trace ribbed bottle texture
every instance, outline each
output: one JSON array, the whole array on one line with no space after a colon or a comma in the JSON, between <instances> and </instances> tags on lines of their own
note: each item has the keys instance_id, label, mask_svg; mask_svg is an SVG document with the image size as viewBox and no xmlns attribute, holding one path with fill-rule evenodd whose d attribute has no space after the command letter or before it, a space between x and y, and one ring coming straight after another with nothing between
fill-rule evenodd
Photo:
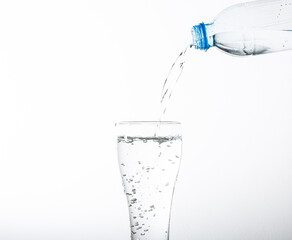
<instances>
[{"instance_id":1,"label":"ribbed bottle texture","mask_svg":"<svg viewBox=\"0 0 292 240\"><path fill-rule=\"evenodd\" d=\"M261 1L256 1L238 4L232 6L225 9L220 13L217 16L212 23L208 24L201 23L201 24L193 26L192 30L193 42L195 48L202 50L206 50L213 46L214 46L227 53L240 56L251 55L256 55L266 53L282 51L292 49L292 0L259 0Z\"/></svg>"}]
</instances>

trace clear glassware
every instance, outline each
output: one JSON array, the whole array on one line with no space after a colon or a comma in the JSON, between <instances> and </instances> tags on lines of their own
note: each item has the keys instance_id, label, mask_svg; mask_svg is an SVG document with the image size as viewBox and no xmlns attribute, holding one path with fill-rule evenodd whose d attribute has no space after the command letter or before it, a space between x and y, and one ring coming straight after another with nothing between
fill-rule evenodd
<instances>
[{"instance_id":1,"label":"clear glassware","mask_svg":"<svg viewBox=\"0 0 292 240\"><path fill-rule=\"evenodd\" d=\"M181 125L177 122L121 122L116 125L118 136L118 159L123 182L124 190L127 198L130 218L131 236L131 240L169 240L170 215L173 195L176 181L180 165L182 145Z\"/></svg>"}]
</instances>

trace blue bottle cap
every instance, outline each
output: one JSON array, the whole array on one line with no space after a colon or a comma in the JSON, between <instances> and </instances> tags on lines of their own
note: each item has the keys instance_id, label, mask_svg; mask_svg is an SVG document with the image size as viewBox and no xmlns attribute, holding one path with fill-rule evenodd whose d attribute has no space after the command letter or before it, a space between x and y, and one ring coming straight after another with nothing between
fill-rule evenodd
<instances>
[{"instance_id":1,"label":"blue bottle cap","mask_svg":"<svg viewBox=\"0 0 292 240\"><path fill-rule=\"evenodd\" d=\"M208 50L210 47L209 43L208 42L207 34L206 30L206 26L203 22L198 25L196 25L192 27L193 45L194 45L196 49L204 50Z\"/></svg>"}]
</instances>

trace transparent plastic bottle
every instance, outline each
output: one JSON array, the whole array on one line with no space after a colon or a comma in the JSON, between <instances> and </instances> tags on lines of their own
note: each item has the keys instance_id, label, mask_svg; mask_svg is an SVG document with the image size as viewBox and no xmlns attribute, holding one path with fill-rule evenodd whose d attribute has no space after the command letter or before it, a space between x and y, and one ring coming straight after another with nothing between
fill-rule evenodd
<instances>
[{"instance_id":1,"label":"transparent plastic bottle","mask_svg":"<svg viewBox=\"0 0 292 240\"><path fill-rule=\"evenodd\" d=\"M192 27L193 44L196 49L207 50L214 45L221 50L232 55L244 56L249 55L254 55L282 51L292 49L292 0L260 0L258 1L248 2L234 5L225 9L220 13L217 16L212 23L208 24L202 23Z\"/></svg>"}]
</instances>

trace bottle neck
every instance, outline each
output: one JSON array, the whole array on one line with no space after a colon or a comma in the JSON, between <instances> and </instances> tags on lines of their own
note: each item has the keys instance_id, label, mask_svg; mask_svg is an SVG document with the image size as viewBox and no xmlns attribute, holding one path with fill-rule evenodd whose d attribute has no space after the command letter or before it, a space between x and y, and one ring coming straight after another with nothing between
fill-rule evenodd
<instances>
[{"instance_id":1,"label":"bottle neck","mask_svg":"<svg viewBox=\"0 0 292 240\"><path fill-rule=\"evenodd\" d=\"M194 45L196 49L205 50L205 51L207 50L214 45L213 35L210 34L210 29L212 25L213 24L204 24L203 22L198 25L193 26L192 30L193 44Z\"/></svg>"}]
</instances>

